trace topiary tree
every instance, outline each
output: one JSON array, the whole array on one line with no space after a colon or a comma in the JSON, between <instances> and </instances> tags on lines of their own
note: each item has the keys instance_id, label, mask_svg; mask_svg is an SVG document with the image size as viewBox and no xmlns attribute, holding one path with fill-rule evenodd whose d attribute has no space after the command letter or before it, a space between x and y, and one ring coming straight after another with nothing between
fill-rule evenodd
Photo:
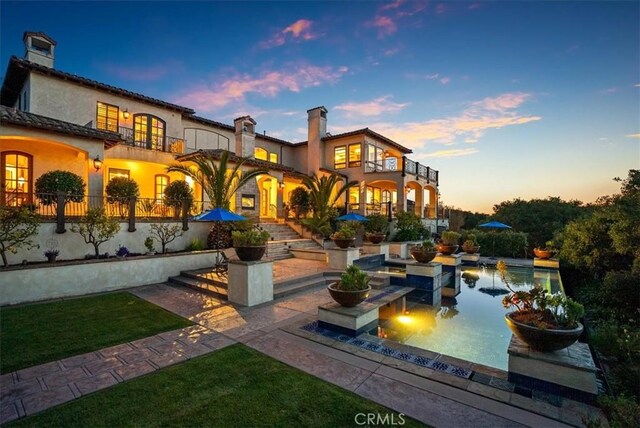
<instances>
[{"instance_id":1,"label":"topiary tree","mask_svg":"<svg viewBox=\"0 0 640 428\"><path fill-rule=\"evenodd\" d=\"M179 216L184 202L187 201L187 207L189 210L193 202L193 191L187 182L183 180L177 180L172 182L165 188L164 195L164 203L166 206L174 208L174 214L177 218Z\"/></svg>"},{"instance_id":2,"label":"topiary tree","mask_svg":"<svg viewBox=\"0 0 640 428\"><path fill-rule=\"evenodd\" d=\"M309 210L310 206L310 196L309 192L303 187L297 187L290 193L289 203L291 207L294 211L296 219L306 216Z\"/></svg>"},{"instance_id":3,"label":"topiary tree","mask_svg":"<svg viewBox=\"0 0 640 428\"><path fill-rule=\"evenodd\" d=\"M108 203L118 206L120 217L126 217L128 204L130 199L139 195L139 186L133 179L125 177L115 177L110 180L105 189Z\"/></svg>"},{"instance_id":4,"label":"topiary tree","mask_svg":"<svg viewBox=\"0 0 640 428\"><path fill-rule=\"evenodd\" d=\"M120 227L119 223L115 218L111 218L106 215L104 208L92 208L87 211L85 216L81 218L79 222L71 226L71 231L79 234L83 237L86 244L92 244L94 248L96 258L99 257L99 246L113 237L119 231Z\"/></svg>"},{"instance_id":5,"label":"topiary tree","mask_svg":"<svg viewBox=\"0 0 640 428\"><path fill-rule=\"evenodd\" d=\"M82 202L84 199L86 185L83 179L78 175L68 171L58 170L46 172L35 181L35 191L36 195L43 205L52 205L57 203L57 192L63 192L66 194L65 199L65 203L70 201L75 202Z\"/></svg>"},{"instance_id":6,"label":"topiary tree","mask_svg":"<svg viewBox=\"0 0 640 428\"><path fill-rule=\"evenodd\" d=\"M40 247L30 239L37 234L39 224L36 213L26 208L5 206L0 204L0 253L4 266L8 266L6 255L7 250L15 254L20 247L25 247L28 249Z\"/></svg>"}]
</instances>

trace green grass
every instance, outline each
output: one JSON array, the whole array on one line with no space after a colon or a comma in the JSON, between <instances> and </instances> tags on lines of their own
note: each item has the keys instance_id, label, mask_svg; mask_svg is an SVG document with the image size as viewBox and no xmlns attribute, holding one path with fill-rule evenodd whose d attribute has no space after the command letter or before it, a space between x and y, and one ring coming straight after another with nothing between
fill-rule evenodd
<instances>
[{"instance_id":1,"label":"green grass","mask_svg":"<svg viewBox=\"0 0 640 428\"><path fill-rule=\"evenodd\" d=\"M102 295L47 303L5 308L0 309L0 372L5 373L71 356L88 352L149 336L162 332L189 326L191 322L154 305L125 292L120 292Z\"/></svg>"},{"instance_id":2,"label":"green grass","mask_svg":"<svg viewBox=\"0 0 640 428\"><path fill-rule=\"evenodd\" d=\"M393 414L398 422L398 414L350 392L295 369L243 345L237 344L196 359L135 379L8 425L19 427L27 426L94 427L132 426L141 427L174 426L255 427L340 427L357 426L353 418L358 413ZM405 426L423 426L405 416Z\"/></svg>"}]
</instances>

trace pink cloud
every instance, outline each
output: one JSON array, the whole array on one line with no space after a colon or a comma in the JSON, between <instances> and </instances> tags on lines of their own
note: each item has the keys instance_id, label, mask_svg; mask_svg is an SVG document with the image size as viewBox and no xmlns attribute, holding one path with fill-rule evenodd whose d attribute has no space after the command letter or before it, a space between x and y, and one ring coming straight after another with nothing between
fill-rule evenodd
<instances>
[{"instance_id":1,"label":"pink cloud","mask_svg":"<svg viewBox=\"0 0 640 428\"><path fill-rule=\"evenodd\" d=\"M203 84L194 87L176 97L175 102L207 112L216 110L235 102L243 101L247 94L255 94L265 97L273 97L282 91L299 92L305 88L319 86L326 83L335 83L348 71L348 67L334 67L328 66L322 67L311 65L294 65L290 64L281 70L267 70L256 76L245 73L238 74L211 85Z\"/></svg>"},{"instance_id":2,"label":"pink cloud","mask_svg":"<svg viewBox=\"0 0 640 428\"><path fill-rule=\"evenodd\" d=\"M397 31L397 26L395 22L391 18L387 16L376 16L371 24L374 28L375 26L378 30L378 37L381 38L392 34Z\"/></svg>"},{"instance_id":3,"label":"pink cloud","mask_svg":"<svg viewBox=\"0 0 640 428\"><path fill-rule=\"evenodd\" d=\"M451 79L450 77L444 77L440 79L439 78L440 83L443 83L441 84L445 85L449 83L450 83Z\"/></svg>"},{"instance_id":4,"label":"pink cloud","mask_svg":"<svg viewBox=\"0 0 640 428\"><path fill-rule=\"evenodd\" d=\"M410 103L395 103L390 100L391 96L387 95L382 97L377 98L370 101L358 103L354 102L346 103L337 106L333 109L346 112L346 117L358 117L363 116L367 117L374 116L378 116L384 113L390 113L397 112L405 108Z\"/></svg>"},{"instance_id":5,"label":"pink cloud","mask_svg":"<svg viewBox=\"0 0 640 428\"><path fill-rule=\"evenodd\" d=\"M375 17L372 20L365 22L365 26L376 28L378 33L378 38L382 39L397 32L398 28L398 22L402 19L413 16L427 9L427 1L416 1L406 2L403 0L397 0L394 2L389 2L385 3L377 9Z\"/></svg>"},{"instance_id":6,"label":"pink cloud","mask_svg":"<svg viewBox=\"0 0 640 428\"><path fill-rule=\"evenodd\" d=\"M478 153L479 150L475 148L467 148L463 149L455 149L441 150L425 154L421 157L427 158L432 157L442 158L443 157L452 157L465 156L473 154Z\"/></svg>"},{"instance_id":7,"label":"pink cloud","mask_svg":"<svg viewBox=\"0 0 640 428\"><path fill-rule=\"evenodd\" d=\"M305 19L300 19L275 34L270 38L260 43L260 48L267 49L283 45L288 41L304 40L305 41L316 39L323 35L312 32L312 21Z\"/></svg>"}]
</instances>

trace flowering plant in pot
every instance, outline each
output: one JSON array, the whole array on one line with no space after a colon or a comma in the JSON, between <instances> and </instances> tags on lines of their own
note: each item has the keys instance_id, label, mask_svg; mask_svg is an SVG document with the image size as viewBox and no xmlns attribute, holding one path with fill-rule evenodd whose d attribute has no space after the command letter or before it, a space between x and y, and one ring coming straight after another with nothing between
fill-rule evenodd
<instances>
[{"instance_id":1,"label":"flowering plant in pot","mask_svg":"<svg viewBox=\"0 0 640 428\"><path fill-rule=\"evenodd\" d=\"M369 283L371 279L367 274L355 265L350 265L341 275L340 280L329 285L328 290L332 298L339 304L346 307L354 307L366 300L371 290Z\"/></svg>"},{"instance_id":2,"label":"flowering plant in pot","mask_svg":"<svg viewBox=\"0 0 640 428\"><path fill-rule=\"evenodd\" d=\"M250 230L234 231L232 233L233 246L240 260L245 261L258 261L263 257L266 250L266 244L270 236L269 233L263 230L249 229Z\"/></svg>"},{"instance_id":3,"label":"flowering plant in pot","mask_svg":"<svg viewBox=\"0 0 640 428\"><path fill-rule=\"evenodd\" d=\"M59 250L54 249L50 249L46 251L45 252L44 254L50 264L55 262L57 257L59 254Z\"/></svg>"},{"instance_id":4,"label":"flowering plant in pot","mask_svg":"<svg viewBox=\"0 0 640 428\"><path fill-rule=\"evenodd\" d=\"M428 239L419 244L414 246L410 249L410 254L413 259L420 263L428 263L434 259L437 255L437 251L434 244L432 240Z\"/></svg>"},{"instance_id":5,"label":"flowering plant in pot","mask_svg":"<svg viewBox=\"0 0 640 428\"><path fill-rule=\"evenodd\" d=\"M538 284L527 291L514 291L510 286L506 278L507 268L505 262L499 261L497 267L504 282L512 292L504 297L502 303L505 308L514 308L515 310L505 315L505 320L512 333L529 345L532 349L543 352L550 352L563 349L571 345L579 338L583 331L583 325L579 323L579 319L584 315L584 306L561 293L550 294Z\"/></svg>"},{"instance_id":6,"label":"flowering plant in pot","mask_svg":"<svg viewBox=\"0 0 640 428\"><path fill-rule=\"evenodd\" d=\"M356 232L354 229L347 225L342 225L338 231L334 232L331 236L331 238L334 242L339 248L347 248L355 242Z\"/></svg>"},{"instance_id":7,"label":"flowering plant in pot","mask_svg":"<svg viewBox=\"0 0 640 428\"><path fill-rule=\"evenodd\" d=\"M463 251L467 253L468 254L475 254L479 252L480 247L478 244L477 240L476 235L472 234L469 234L464 242L462 246Z\"/></svg>"},{"instance_id":8,"label":"flowering plant in pot","mask_svg":"<svg viewBox=\"0 0 640 428\"><path fill-rule=\"evenodd\" d=\"M557 250L555 248L554 242L550 240L546 242L544 247L536 247L533 251L536 257L542 259L547 259L551 258L555 254Z\"/></svg>"},{"instance_id":9,"label":"flowering plant in pot","mask_svg":"<svg viewBox=\"0 0 640 428\"><path fill-rule=\"evenodd\" d=\"M461 236L459 233L452 231L443 231L442 236L440 243L438 243L436 247L437 251L445 255L450 255L454 253L458 248L458 242Z\"/></svg>"}]
</instances>

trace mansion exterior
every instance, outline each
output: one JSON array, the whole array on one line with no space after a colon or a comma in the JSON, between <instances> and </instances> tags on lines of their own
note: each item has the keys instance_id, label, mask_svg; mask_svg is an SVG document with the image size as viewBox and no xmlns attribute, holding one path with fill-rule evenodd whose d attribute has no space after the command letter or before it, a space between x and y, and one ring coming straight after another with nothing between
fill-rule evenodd
<instances>
[{"instance_id":1,"label":"mansion exterior","mask_svg":"<svg viewBox=\"0 0 640 428\"><path fill-rule=\"evenodd\" d=\"M192 109L54 69L56 42L44 33L26 32L23 37L26 52L24 58L11 56L0 94L0 184L0 204L17 205L34 202L34 182L43 173L53 170L68 170L82 177L87 184L87 195L103 196L106 184L114 177L125 176L137 181L141 197L162 203L164 189L172 180L185 179L181 174L167 172L167 165L186 161L198 151L211 151L214 155L226 150L237 156L251 157L246 166L266 168L268 172L243 188L231 203L234 211L263 219L282 219L291 191L300 185L303 175L336 173L345 179L358 181L360 185L351 189L346 196L349 210L365 214L376 212L391 215L400 210L415 210L428 224L438 216L438 171L409 159L410 149L367 128L336 135L327 132L327 109L321 106L308 110L308 141L294 143L256 132L256 122L249 115L238 118L230 125L199 117ZM201 189L187 179L193 187L196 200L206 198Z\"/></svg>"}]
</instances>

